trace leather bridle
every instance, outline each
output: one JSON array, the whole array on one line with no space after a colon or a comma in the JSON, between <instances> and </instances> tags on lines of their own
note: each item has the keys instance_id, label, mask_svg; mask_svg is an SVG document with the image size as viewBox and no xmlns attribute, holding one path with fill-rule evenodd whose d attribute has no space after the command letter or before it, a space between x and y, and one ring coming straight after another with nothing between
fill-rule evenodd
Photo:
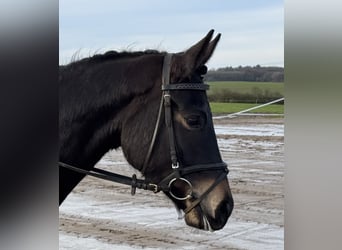
<instances>
[{"instance_id":1,"label":"leather bridle","mask_svg":"<svg viewBox=\"0 0 342 250\"><path fill-rule=\"evenodd\" d=\"M162 96L157 119L151 142L141 170L140 170L143 175L147 169L149 161L151 157L157 135L159 130L162 114L164 110L165 120L169 141L172 172L157 184L148 182L145 180L137 179L135 174L131 177L124 176L101 169L95 168L89 171L61 162L59 162L59 166L73 171L103 179L131 186L131 195L135 194L136 188L140 189L149 190L155 192L163 191L167 193L176 200L183 200L194 199L188 207L184 211L185 215L189 212L201 202L221 181L225 179L229 171L225 162L192 165L188 166L184 166L178 161L172 117L171 92L177 90L181 91L188 90L205 91L209 89L209 85L202 83L170 83L170 75L172 54L167 53L164 57L162 76ZM216 170L221 170L223 171L215 180L207 190L198 197L193 194L193 188L191 182L184 177L187 175L204 171L213 171ZM174 190L178 189L175 187L176 183L181 186L185 190L184 194L179 194Z\"/></svg>"}]
</instances>

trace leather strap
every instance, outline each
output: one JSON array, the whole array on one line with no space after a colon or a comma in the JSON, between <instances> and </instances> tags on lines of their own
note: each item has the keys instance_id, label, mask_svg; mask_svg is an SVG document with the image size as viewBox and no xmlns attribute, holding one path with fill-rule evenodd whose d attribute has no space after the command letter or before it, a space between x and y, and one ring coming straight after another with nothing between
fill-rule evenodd
<instances>
[{"instance_id":1,"label":"leather strap","mask_svg":"<svg viewBox=\"0 0 342 250\"><path fill-rule=\"evenodd\" d=\"M177 84L171 84L163 85L162 88L163 91L170 90L200 90L205 91L209 89L209 85L208 84L198 83L181 83Z\"/></svg>"},{"instance_id":2,"label":"leather strap","mask_svg":"<svg viewBox=\"0 0 342 250\"><path fill-rule=\"evenodd\" d=\"M185 209L184 212L186 214L190 212L193 208L200 204L201 201L217 186L221 181L225 179L227 174L228 174L228 169L226 169L226 171L219 176L215 181L205 192L201 194L199 198L192 202L190 206Z\"/></svg>"},{"instance_id":3,"label":"leather strap","mask_svg":"<svg viewBox=\"0 0 342 250\"><path fill-rule=\"evenodd\" d=\"M170 154L172 166L173 171L174 171L177 178L179 177L179 173L178 171L179 165L177 157L174 132L172 119L171 100L171 96L169 90L164 90L165 86L169 86L170 84L170 74L171 68L172 54L166 54L164 58L163 74L162 79L162 86L164 101L165 118L165 122L168 133L170 150Z\"/></svg>"},{"instance_id":4,"label":"leather strap","mask_svg":"<svg viewBox=\"0 0 342 250\"><path fill-rule=\"evenodd\" d=\"M122 175L110 172L102 169L94 168L90 171L80 168L61 162L59 162L59 166L79 173L110 181L122 184L131 186L131 194L134 195L135 193L136 188L141 189L148 190L152 191L156 193L162 190L162 188L155 184L146 182L145 180L137 179L135 174L131 177L129 177Z\"/></svg>"},{"instance_id":5,"label":"leather strap","mask_svg":"<svg viewBox=\"0 0 342 250\"><path fill-rule=\"evenodd\" d=\"M160 124L161 117L163 109L163 106L164 98L162 95L161 99L158 114L157 118L156 123L151 141L147 154L144 161L143 166L141 170L141 173L144 175L146 171L151 155L153 150L158 132Z\"/></svg>"},{"instance_id":6,"label":"leather strap","mask_svg":"<svg viewBox=\"0 0 342 250\"><path fill-rule=\"evenodd\" d=\"M199 164L195 165L187 166L178 169L180 177L181 176L185 176L190 174L204 171L208 171L223 170L226 174L227 175L229 171L227 167L227 164L223 162L219 163ZM164 178L158 183L158 186L162 187L163 191L168 185L170 180L176 177L174 172L171 173Z\"/></svg>"}]
</instances>

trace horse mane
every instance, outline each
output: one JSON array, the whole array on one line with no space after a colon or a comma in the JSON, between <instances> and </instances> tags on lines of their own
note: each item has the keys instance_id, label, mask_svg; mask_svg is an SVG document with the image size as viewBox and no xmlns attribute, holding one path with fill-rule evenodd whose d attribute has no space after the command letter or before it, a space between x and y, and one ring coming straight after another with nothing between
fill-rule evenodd
<instances>
[{"instance_id":1,"label":"horse mane","mask_svg":"<svg viewBox=\"0 0 342 250\"><path fill-rule=\"evenodd\" d=\"M112 50L108 51L103 54L96 54L89 58L90 61L102 61L119 59L125 57L135 57L145 55L157 54L161 54L161 52L157 50L153 50L137 51L123 51L119 52L117 51Z\"/></svg>"},{"instance_id":2,"label":"horse mane","mask_svg":"<svg viewBox=\"0 0 342 250\"><path fill-rule=\"evenodd\" d=\"M95 54L91 56L80 59L75 59L77 58L76 54L80 53L75 51L75 55L73 55L70 63L66 65L60 65L61 69L78 64L89 63L97 63L112 60L116 60L120 59L127 58L137 57L145 55L151 55L164 54L167 52L164 52L152 49L146 49L148 50L140 51L121 51L109 50L102 54Z\"/></svg>"},{"instance_id":3,"label":"horse mane","mask_svg":"<svg viewBox=\"0 0 342 250\"><path fill-rule=\"evenodd\" d=\"M158 71L162 57L156 60L153 57L161 57L164 53L156 50L146 50L144 51L131 52L125 51L121 52L113 51L108 51L103 54L97 54L59 67L60 103L59 125L61 130L60 137L65 144L61 145L61 153L64 157L63 159L70 162L77 161L82 165L95 164L101 155L110 148L117 148L121 143L121 136L119 132L122 125L121 120L134 111L136 107L144 107L147 101L145 97L134 98L143 95L153 88L160 72ZM123 74L123 68L131 66L134 71L136 62L138 62L140 74ZM83 126L81 131L82 137L78 138L74 145L69 141L72 133L76 130L81 128ZM69 153L73 150L75 156L84 154L90 156L82 160L72 158L75 157ZM82 149L81 144L88 145L86 152L76 151ZM149 120L153 118L153 113L146 114ZM87 152L92 150L96 148L91 157ZM124 65L124 67L111 67L114 65ZM150 70L142 70L141 66L145 67ZM104 117L111 122L105 123ZM158 92L153 92L151 95L155 96ZM90 134L94 135L90 142ZM144 55L147 59L142 61ZM130 105L134 99L135 104ZM155 99L159 101L159 97Z\"/></svg>"},{"instance_id":4,"label":"horse mane","mask_svg":"<svg viewBox=\"0 0 342 250\"><path fill-rule=\"evenodd\" d=\"M91 106L94 108L99 107L109 100L111 100L111 105L115 105L125 99L130 99L132 95L143 93L152 86L148 86L153 82L145 81L149 84L140 84L140 80L135 82L139 84L133 86L124 84L126 80L122 80L119 84L113 81L103 85L107 87L107 89L112 88L111 86L115 86L115 91L104 91L106 94L99 96L93 91L88 91L86 96L84 91L79 91L93 85L88 82L89 78L88 74L83 73L88 70L88 66L104 63L110 61L114 61L131 58L136 58L147 55L162 55L166 53L156 50L134 51L122 51L120 52L111 50L102 54L98 54L74 61L66 65L59 65L59 83L65 85L60 89L66 89L70 93L75 92L71 95L62 95L67 96L67 100L62 101L66 107L65 114L71 118L84 113ZM75 81L74 76L79 75L78 79L83 79L79 82ZM105 80L107 78L103 75L102 76ZM73 96L73 98L68 98L68 97ZM106 105L109 108L114 108ZM77 85L82 87L78 88Z\"/></svg>"}]
</instances>

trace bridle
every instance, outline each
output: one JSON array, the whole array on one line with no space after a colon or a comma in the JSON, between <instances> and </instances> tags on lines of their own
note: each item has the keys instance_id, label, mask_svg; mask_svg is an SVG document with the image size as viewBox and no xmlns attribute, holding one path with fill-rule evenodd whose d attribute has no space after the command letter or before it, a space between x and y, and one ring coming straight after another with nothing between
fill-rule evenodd
<instances>
[{"instance_id":1,"label":"bridle","mask_svg":"<svg viewBox=\"0 0 342 250\"><path fill-rule=\"evenodd\" d=\"M138 179L135 174L131 177L124 176L94 167L93 169L89 171L61 162L59 162L59 166L73 171L103 179L131 186L131 194L134 195L137 189L135 188L153 191L155 193L162 191L167 193L176 200L186 200L194 198L190 205L184 211L185 214L189 213L192 209L198 205L221 181L225 179L229 171L225 162L192 165L188 166L182 166L178 160L176 149L175 139L172 116L171 103L171 92L177 90L181 91L188 90L205 91L209 89L209 85L202 83L174 83L170 84L170 75L172 54L167 53L164 57L162 76L162 94L156 123L150 145L140 173L144 174L149 164L148 164L151 157L157 135L159 130L162 114L164 110L165 120L169 141L172 172L157 184L148 182L146 180ZM194 197L192 183L184 177L190 174L205 171L213 171L215 170L221 170L223 171L215 180L207 190L198 197ZM183 194L177 194L175 186L175 185L182 185L184 190L188 190Z\"/></svg>"}]
</instances>

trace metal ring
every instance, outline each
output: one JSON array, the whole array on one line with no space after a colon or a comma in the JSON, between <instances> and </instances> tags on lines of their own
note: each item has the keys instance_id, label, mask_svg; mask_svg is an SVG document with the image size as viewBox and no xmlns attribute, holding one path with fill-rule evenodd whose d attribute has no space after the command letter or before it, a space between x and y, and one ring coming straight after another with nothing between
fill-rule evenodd
<instances>
[{"instance_id":1,"label":"metal ring","mask_svg":"<svg viewBox=\"0 0 342 250\"><path fill-rule=\"evenodd\" d=\"M187 179L181 178L173 178L169 183L168 185L169 191L168 191L170 195L174 198L178 200L184 200L188 199L192 197L193 189L192 185ZM183 181L186 185L188 185L190 191L183 197L180 197L174 194L171 190L172 184L177 180Z\"/></svg>"}]
</instances>

